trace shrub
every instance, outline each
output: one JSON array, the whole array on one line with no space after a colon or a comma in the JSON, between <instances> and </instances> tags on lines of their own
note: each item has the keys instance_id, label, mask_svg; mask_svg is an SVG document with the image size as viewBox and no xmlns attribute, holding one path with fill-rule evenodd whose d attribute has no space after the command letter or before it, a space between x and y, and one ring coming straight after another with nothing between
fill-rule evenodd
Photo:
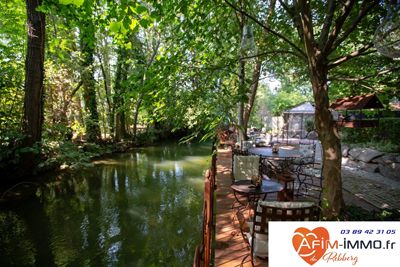
<instances>
[{"instance_id":1,"label":"shrub","mask_svg":"<svg viewBox=\"0 0 400 267\"><path fill-rule=\"evenodd\" d=\"M398 152L400 149L400 118L382 118L379 122L379 127L375 128L342 128L342 142L350 144L357 144L357 146L374 148L381 151L388 152Z\"/></svg>"}]
</instances>

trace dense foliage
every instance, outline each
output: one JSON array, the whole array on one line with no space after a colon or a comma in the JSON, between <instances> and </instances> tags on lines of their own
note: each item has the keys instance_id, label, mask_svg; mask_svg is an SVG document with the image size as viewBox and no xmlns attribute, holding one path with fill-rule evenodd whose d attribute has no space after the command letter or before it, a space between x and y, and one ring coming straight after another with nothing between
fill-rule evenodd
<instances>
[{"instance_id":1,"label":"dense foliage","mask_svg":"<svg viewBox=\"0 0 400 267\"><path fill-rule=\"evenodd\" d=\"M375 148L375 149L386 152L396 152L400 151L400 118L383 118L379 119L379 126L375 128L342 128L342 139L344 143L356 145L358 146Z\"/></svg>"}]
</instances>

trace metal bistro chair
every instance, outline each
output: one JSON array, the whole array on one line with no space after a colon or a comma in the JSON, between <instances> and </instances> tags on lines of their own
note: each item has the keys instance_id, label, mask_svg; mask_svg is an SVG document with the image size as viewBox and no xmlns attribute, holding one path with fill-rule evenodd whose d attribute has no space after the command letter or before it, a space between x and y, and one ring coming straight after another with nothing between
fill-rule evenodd
<instances>
[{"instance_id":1,"label":"metal bistro chair","mask_svg":"<svg viewBox=\"0 0 400 267\"><path fill-rule=\"evenodd\" d=\"M298 168L296 172L297 176L295 183L295 197L301 200L309 199L313 199L319 202L321 201L322 189L323 180L322 171L322 163L318 162L314 162L313 164L301 165Z\"/></svg>"},{"instance_id":2,"label":"metal bistro chair","mask_svg":"<svg viewBox=\"0 0 400 267\"><path fill-rule=\"evenodd\" d=\"M304 144L300 143L299 146L299 152L301 156L300 158L294 160L294 165L300 166L302 165L313 164L315 160L315 154L316 146L314 143L310 144Z\"/></svg>"},{"instance_id":3,"label":"metal bistro chair","mask_svg":"<svg viewBox=\"0 0 400 267\"><path fill-rule=\"evenodd\" d=\"M261 160L260 156L248 155L237 155L233 154L232 173L232 185L236 182L245 180L250 181L253 179L251 178L255 176L259 177L261 174L260 170L261 166ZM232 209L237 208L248 208L241 205L236 205L244 202L239 200L240 196L235 196L235 200L232 204ZM258 200L259 196L255 195L251 198L251 202L254 202Z\"/></svg>"},{"instance_id":4,"label":"metal bistro chair","mask_svg":"<svg viewBox=\"0 0 400 267\"><path fill-rule=\"evenodd\" d=\"M247 228L243 216L238 215L241 233L248 246L250 253L243 258L241 265L243 265L250 254L252 266L254 266L254 258L257 257L265 259L268 258L268 221L319 221L320 208L313 202L290 202L268 201L261 201L260 199L254 212L253 220L247 223Z\"/></svg>"},{"instance_id":5,"label":"metal bistro chair","mask_svg":"<svg viewBox=\"0 0 400 267\"><path fill-rule=\"evenodd\" d=\"M233 158L233 166L232 171L233 177L233 181L242 180L251 180L253 176L259 176L260 174L260 156L250 155L247 156L243 155L234 155Z\"/></svg>"},{"instance_id":6,"label":"metal bistro chair","mask_svg":"<svg viewBox=\"0 0 400 267\"><path fill-rule=\"evenodd\" d=\"M235 156L247 156L249 155L248 151L244 151L240 149L232 149L232 161L231 159L232 164L232 168L231 177L233 183L235 179L234 178L234 168Z\"/></svg>"}]
</instances>

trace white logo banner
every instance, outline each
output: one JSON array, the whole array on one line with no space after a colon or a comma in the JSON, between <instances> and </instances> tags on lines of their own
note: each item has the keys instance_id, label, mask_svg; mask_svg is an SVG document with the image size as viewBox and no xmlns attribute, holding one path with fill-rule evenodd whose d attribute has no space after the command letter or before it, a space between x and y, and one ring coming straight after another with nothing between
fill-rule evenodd
<instances>
[{"instance_id":1,"label":"white logo banner","mask_svg":"<svg viewBox=\"0 0 400 267\"><path fill-rule=\"evenodd\" d=\"M389 267L400 266L400 222L269 222L269 267L293 267L346 266L369 267L382 266Z\"/></svg>"}]
</instances>

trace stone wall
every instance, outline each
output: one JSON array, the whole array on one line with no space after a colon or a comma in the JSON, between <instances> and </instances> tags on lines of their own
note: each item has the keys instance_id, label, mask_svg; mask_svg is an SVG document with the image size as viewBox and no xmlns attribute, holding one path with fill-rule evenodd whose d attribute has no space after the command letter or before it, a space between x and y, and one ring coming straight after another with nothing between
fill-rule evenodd
<instances>
[{"instance_id":1,"label":"stone wall","mask_svg":"<svg viewBox=\"0 0 400 267\"><path fill-rule=\"evenodd\" d=\"M348 166L359 168L366 171L370 172L379 173L384 176L397 181L400 181L400 154L392 153L386 153L371 149L367 148L350 148L346 145L342 144L342 154L344 163Z\"/></svg>"}]
</instances>

